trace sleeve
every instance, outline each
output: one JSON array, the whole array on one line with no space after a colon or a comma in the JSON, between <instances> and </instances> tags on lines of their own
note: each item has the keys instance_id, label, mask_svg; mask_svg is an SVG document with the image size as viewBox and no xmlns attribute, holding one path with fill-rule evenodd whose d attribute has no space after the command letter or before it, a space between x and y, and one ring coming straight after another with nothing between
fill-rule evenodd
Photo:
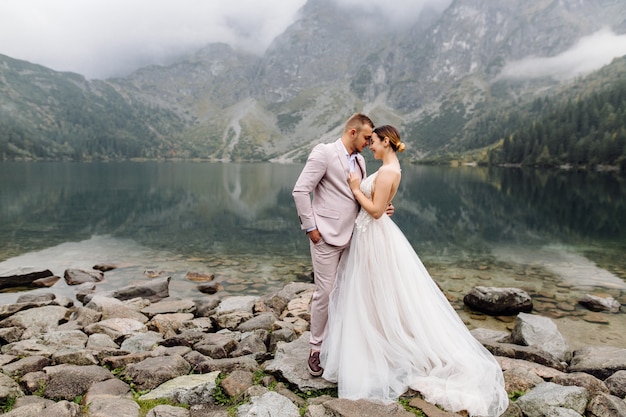
<instances>
[{"instance_id":1,"label":"sleeve","mask_svg":"<svg viewBox=\"0 0 626 417\"><path fill-rule=\"evenodd\" d=\"M324 145L317 145L311 152L303 169L295 185L292 193L298 214L302 230L310 230L316 227L312 204L312 195L317 186L326 173L328 165L328 160L322 147Z\"/></svg>"}]
</instances>

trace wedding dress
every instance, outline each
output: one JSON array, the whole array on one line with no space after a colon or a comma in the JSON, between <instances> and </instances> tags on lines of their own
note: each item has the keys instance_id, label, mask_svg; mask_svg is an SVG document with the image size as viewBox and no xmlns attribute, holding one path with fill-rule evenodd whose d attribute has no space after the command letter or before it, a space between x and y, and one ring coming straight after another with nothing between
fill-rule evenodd
<instances>
[{"instance_id":1,"label":"wedding dress","mask_svg":"<svg viewBox=\"0 0 626 417\"><path fill-rule=\"evenodd\" d=\"M501 369L493 357L472 335L432 279L403 233L386 214L375 220L362 208L355 222L355 228L350 247L340 263L336 286L331 295L328 324L321 352L321 363L324 369L323 378L337 383L340 398L379 400L385 402L394 401L410 387L423 395L426 401L439 405L449 411L467 410L471 416L500 416L509 405ZM361 190L371 199L376 172L361 183Z\"/></svg>"}]
</instances>

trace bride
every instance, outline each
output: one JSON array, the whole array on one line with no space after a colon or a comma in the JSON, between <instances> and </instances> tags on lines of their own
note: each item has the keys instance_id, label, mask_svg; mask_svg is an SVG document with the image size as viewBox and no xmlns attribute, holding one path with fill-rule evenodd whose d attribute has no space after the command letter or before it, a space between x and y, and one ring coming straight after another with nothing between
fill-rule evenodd
<instances>
[{"instance_id":1,"label":"bride","mask_svg":"<svg viewBox=\"0 0 626 417\"><path fill-rule=\"evenodd\" d=\"M331 296L326 336L320 353L324 379L338 383L339 396L343 398L394 401L410 388L420 392L428 402L437 404L450 411L466 411L472 416L500 416L509 405L501 369L491 354L474 338L430 276L405 236L384 211L397 191L401 177L401 170L397 154L406 148L394 126L385 125L374 129L370 148L376 159L383 160L380 169L362 182L351 174L348 180L361 209L356 221L351 243L339 266L337 283Z\"/></svg>"}]
</instances>

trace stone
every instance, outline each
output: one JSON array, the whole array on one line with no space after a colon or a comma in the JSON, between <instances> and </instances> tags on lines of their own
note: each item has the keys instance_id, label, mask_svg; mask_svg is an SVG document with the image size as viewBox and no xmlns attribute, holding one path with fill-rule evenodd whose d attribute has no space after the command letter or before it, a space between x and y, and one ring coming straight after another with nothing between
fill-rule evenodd
<instances>
[{"instance_id":1,"label":"stone","mask_svg":"<svg viewBox=\"0 0 626 417\"><path fill-rule=\"evenodd\" d=\"M104 276L103 272L99 271L89 271L81 269L67 269L64 273L64 277L67 284L71 286L78 285L85 283L99 282L103 280Z\"/></svg>"},{"instance_id":2,"label":"stone","mask_svg":"<svg viewBox=\"0 0 626 417\"><path fill-rule=\"evenodd\" d=\"M603 393L598 393L589 402L587 406L587 411L585 415L587 417L622 417L626 416L626 402L620 398L615 396Z\"/></svg>"},{"instance_id":3,"label":"stone","mask_svg":"<svg viewBox=\"0 0 626 417\"><path fill-rule=\"evenodd\" d=\"M511 341L516 344L538 348L551 354L560 361L568 362L571 358L571 352L568 343L559 331L555 323L548 318L536 315L523 313L519 313L516 320L514 329L511 333Z\"/></svg>"},{"instance_id":4,"label":"stone","mask_svg":"<svg viewBox=\"0 0 626 417\"><path fill-rule=\"evenodd\" d=\"M219 371L215 371L207 374L201 374L183 375L167 381L157 387L148 393L139 397L139 400L156 400L161 399L170 400L180 404L193 405L211 403L215 402L213 396L217 387L216 382L219 375Z\"/></svg>"},{"instance_id":5,"label":"stone","mask_svg":"<svg viewBox=\"0 0 626 417\"><path fill-rule=\"evenodd\" d=\"M551 382L564 386L577 386L585 388L591 396L601 393L609 394L609 390L605 383L592 375L582 372L575 372L561 375L552 378Z\"/></svg>"},{"instance_id":6,"label":"stone","mask_svg":"<svg viewBox=\"0 0 626 417\"><path fill-rule=\"evenodd\" d=\"M158 405L149 411L146 415L146 417L190 417L190 411L184 408L170 405Z\"/></svg>"},{"instance_id":7,"label":"stone","mask_svg":"<svg viewBox=\"0 0 626 417\"><path fill-rule=\"evenodd\" d=\"M140 362L130 364L126 367L125 372L126 377L131 378L139 390L153 389L166 381L175 378L179 376L188 374L191 368L188 362L183 359L180 355L171 355L173 356L155 357L149 357Z\"/></svg>"},{"instance_id":8,"label":"stone","mask_svg":"<svg viewBox=\"0 0 626 417\"><path fill-rule=\"evenodd\" d=\"M287 417L300 417L300 413L297 407L287 398L275 392L270 391L260 396L251 398L249 403L244 404L237 409L236 417L276 416Z\"/></svg>"},{"instance_id":9,"label":"stone","mask_svg":"<svg viewBox=\"0 0 626 417\"><path fill-rule=\"evenodd\" d=\"M43 368L49 379L45 389L44 396L51 399L64 399L72 402L77 396L85 394L90 386L95 383L114 378L113 374L105 368L96 365L86 366L80 366L65 364Z\"/></svg>"},{"instance_id":10,"label":"stone","mask_svg":"<svg viewBox=\"0 0 626 417\"><path fill-rule=\"evenodd\" d=\"M124 338L138 332L144 333L148 331L147 327L139 321L133 319L119 318L113 318L111 319L103 320L97 323L90 325L85 328L85 332L90 335L96 333L103 333L109 335L115 342L119 339Z\"/></svg>"},{"instance_id":11,"label":"stone","mask_svg":"<svg viewBox=\"0 0 626 417\"><path fill-rule=\"evenodd\" d=\"M494 316L499 315L514 315L523 312L529 313L533 308L532 298L524 291L516 288L504 288L477 286L464 296L463 300L466 305L472 309L478 311Z\"/></svg>"},{"instance_id":12,"label":"stone","mask_svg":"<svg viewBox=\"0 0 626 417\"><path fill-rule=\"evenodd\" d=\"M620 310L621 304L616 300L612 297L601 297L589 294L585 294L579 302L583 306L595 312L603 311L607 311L611 313L618 313Z\"/></svg>"},{"instance_id":13,"label":"stone","mask_svg":"<svg viewBox=\"0 0 626 417\"><path fill-rule=\"evenodd\" d=\"M140 406L132 399L127 398L105 397L95 397L88 405L89 410L88 415L90 417L140 417Z\"/></svg>"},{"instance_id":14,"label":"stone","mask_svg":"<svg viewBox=\"0 0 626 417\"><path fill-rule=\"evenodd\" d=\"M626 370L619 370L607 378L604 382L611 394L620 398L626 398Z\"/></svg>"},{"instance_id":15,"label":"stone","mask_svg":"<svg viewBox=\"0 0 626 417\"><path fill-rule=\"evenodd\" d=\"M530 416L539 416L548 415L551 410L562 408L571 410L581 415L584 414L589 397L588 392L584 388L571 386L565 387L549 382L545 382L538 385L529 392L517 399L516 403L525 415Z\"/></svg>"},{"instance_id":16,"label":"stone","mask_svg":"<svg viewBox=\"0 0 626 417\"><path fill-rule=\"evenodd\" d=\"M573 352L573 356L568 368L568 372L586 372L602 380L606 379L619 370L626 370L626 349L619 348L608 346L587 346Z\"/></svg>"},{"instance_id":17,"label":"stone","mask_svg":"<svg viewBox=\"0 0 626 417\"><path fill-rule=\"evenodd\" d=\"M236 370L229 375L221 381L221 385L226 394L231 398L239 398L247 389L253 385L253 373L248 371Z\"/></svg>"},{"instance_id":18,"label":"stone","mask_svg":"<svg viewBox=\"0 0 626 417\"><path fill-rule=\"evenodd\" d=\"M322 378L311 377L305 365L310 351L309 339L310 337L310 332L306 332L301 336L292 342L286 343L279 343L273 359L265 362L265 371L272 373L280 373L285 380L298 387L299 391L318 390L336 387L336 384L327 381Z\"/></svg>"},{"instance_id":19,"label":"stone","mask_svg":"<svg viewBox=\"0 0 626 417\"><path fill-rule=\"evenodd\" d=\"M30 285L37 280L54 276L54 275L50 270L46 269L46 270L26 272L2 276L0 276L0 289L16 287L21 287Z\"/></svg>"}]
</instances>

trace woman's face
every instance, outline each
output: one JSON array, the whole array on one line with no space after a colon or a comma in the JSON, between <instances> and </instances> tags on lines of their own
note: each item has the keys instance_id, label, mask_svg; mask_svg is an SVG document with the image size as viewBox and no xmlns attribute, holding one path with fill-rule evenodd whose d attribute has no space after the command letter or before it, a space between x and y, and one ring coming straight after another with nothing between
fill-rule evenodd
<instances>
[{"instance_id":1,"label":"woman's face","mask_svg":"<svg viewBox=\"0 0 626 417\"><path fill-rule=\"evenodd\" d=\"M383 142L384 138L379 137L377 133L373 132L371 142L369 148L372 152L375 159L381 159L383 155L384 147Z\"/></svg>"}]
</instances>

